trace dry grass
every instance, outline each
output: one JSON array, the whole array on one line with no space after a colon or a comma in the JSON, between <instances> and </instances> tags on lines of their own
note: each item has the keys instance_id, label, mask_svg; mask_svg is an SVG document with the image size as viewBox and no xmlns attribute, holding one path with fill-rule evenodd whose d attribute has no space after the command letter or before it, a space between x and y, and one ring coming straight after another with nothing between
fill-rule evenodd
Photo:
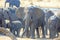
<instances>
[{"instance_id":1,"label":"dry grass","mask_svg":"<svg viewBox=\"0 0 60 40\"><path fill-rule=\"evenodd\" d=\"M12 39L6 36L0 36L0 40L10 40Z\"/></svg>"}]
</instances>

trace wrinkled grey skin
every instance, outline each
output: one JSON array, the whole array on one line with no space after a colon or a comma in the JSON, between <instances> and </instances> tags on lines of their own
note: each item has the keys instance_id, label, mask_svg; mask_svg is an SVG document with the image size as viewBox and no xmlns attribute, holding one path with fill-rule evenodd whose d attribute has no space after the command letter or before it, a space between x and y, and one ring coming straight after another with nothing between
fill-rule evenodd
<instances>
[{"instance_id":1,"label":"wrinkled grey skin","mask_svg":"<svg viewBox=\"0 0 60 40\"><path fill-rule=\"evenodd\" d=\"M50 10L46 12L45 15L45 21L46 23L45 28L46 26L45 32L46 30L45 34L47 34L47 29L49 28L48 25L48 19L55 14Z\"/></svg>"},{"instance_id":2,"label":"wrinkled grey skin","mask_svg":"<svg viewBox=\"0 0 60 40\"><path fill-rule=\"evenodd\" d=\"M29 7L28 7L24 10L25 12L25 19L24 17L25 23L25 30L24 31L22 36L23 36L25 32L27 36L28 35L29 36L28 34L30 32L30 35L31 38L35 38L35 28L36 30L38 39L40 35L39 34L38 26L39 28L41 26L43 34L43 37L45 37L44 31L45 19L44 21L45 14L41 9L34 7L35 8ZM30 31L28 29L30 26ZM28 31L29 31L29 32L28 32Z\"/></svg>"},{"instance_id":3,"label":"wrinkled grey skin","mask_svg":"<svg viewBox=\"0 0 60 40\"><path fill-rule=\"evenodd\" d=\"M60 25L59 26L60 22L60 19L54 15L52 16L48 19L48 23L50 32L50 38L53 38L57 37L58 36L58 29ZM57 35L57 36L56 36L56 35Z\"/></svg>"}]
</instances>

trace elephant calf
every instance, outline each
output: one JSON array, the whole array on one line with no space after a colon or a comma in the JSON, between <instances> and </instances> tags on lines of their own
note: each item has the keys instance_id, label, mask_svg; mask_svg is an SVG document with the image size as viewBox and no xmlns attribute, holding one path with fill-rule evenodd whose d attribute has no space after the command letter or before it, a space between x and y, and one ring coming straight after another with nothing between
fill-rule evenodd
<instances>
[{"instance_id":1,"label":"elephant calf","mask_svg":"<svg viewBox=\"0 0 60 40\"><path fill-rule=\"evenodd\" d=\"M50 38L54 38L58 36L58 28L60 25L59 26L60 22L59 21L60 19L54 15L52 16L48 19L49 30L50 32Z\"/></svg>"},{"instance_id":2,"label":"elephant calf","mask_svg":"<svg viewBox=\"0 0 60 40\"><path fill-rule=\"evenodd\" d=\"M47 36L47 29L49 29L48 24L48 19L52 16L54 15L53 11L49 10L45 13L45 20L46 24L45 29L46 32L45 33Z\"/></svg>"}]
</instances>

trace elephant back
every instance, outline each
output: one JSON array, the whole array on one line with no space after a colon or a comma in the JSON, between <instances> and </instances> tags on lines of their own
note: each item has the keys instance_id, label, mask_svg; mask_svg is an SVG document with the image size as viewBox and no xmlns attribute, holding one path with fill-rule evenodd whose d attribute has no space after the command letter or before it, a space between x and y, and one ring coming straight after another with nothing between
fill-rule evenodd
<instances>
[{"instance_id":1,"label":"elephant back","mask_svg":"<svg viewBox=\"0 0 60 40\"><path fill-rule=\"evenodd\" d=\"M30 14L32 19L34 20L41 19L45 19L42 17L45 17L45 14L43 10L39 8L35 7L34 8L30 8L29 11Z\"/></svg>"}]
</instances>

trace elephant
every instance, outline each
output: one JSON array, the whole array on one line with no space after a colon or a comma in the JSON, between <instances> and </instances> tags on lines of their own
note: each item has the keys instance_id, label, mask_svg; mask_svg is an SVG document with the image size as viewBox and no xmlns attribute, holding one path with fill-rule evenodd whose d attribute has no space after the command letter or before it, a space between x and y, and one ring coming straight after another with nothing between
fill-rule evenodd
<instances>
[{"instance_id":1,"label":"elephant","mask_svg":"<svg viewBox=\"0 0 60 40\"><path fill-rule=\"evenodd\" d=\"M21 20L23 26L19 29L21 30L22 27L24 32L25 25L25 21L23 21L23 20L25 16L25 12L24 11L25 7L18 7L20 8L16 9L16 14L19 19L20 20ZM20 35L20 37L21 37L21 36Z\"/></svg>"},{"instance_id":2,"label":"elephant","mask_svg":"<svg viewBox=\"0 0 60 40\"><path fill-rule=\"evenodd\" d=\"M1 10L0 9L1 19L2 17L1 24L2 22L2 27L7 28L9 28L12 33L16 36L19 36L20 30L21 25L22 27L22 20L21 20L16 16L15 11L17 9L11 8L5 8ZM18 34L15 34L15 30L17 33ZM7 21L9 22L6 22Z\"/></svg>"},{"instance_id":3,"label":"elephant","mask_svg":"<svg viewBox=\"0 0 60 40\"><path fill-rule=\"evenodd\" d=\"M19 36L20 32L20 28L24 28L22 27L23 25L21 24L24 24L23 20L17 17L16 12L16 8L1 8L0 11L0 17L1 15L0 20L1 21L0 24L1 22L0 26L5 28L9 28L12 33L16 36ZM15 34L15 32L16 30L17 34Z\"/></svg>"},{"instance_id":4,"label":"elephant","mask_svg":"<svg viewBox=\"0 0 60 40\"><path fill-rule=\"evenodd\" d=\"M24 12L25 12L25 16L23 20L25 21L25 28L23 33L22 36L26 33L27 36L25 37L30 37L34 39L35 37L35 28L36 30L38 39L39 37L40 39L39 30L38 29L41 25L42 30L43 34L42 32L44 38L45 36L44 31L45 19L45 14L43 10L39 8L32 6L30 7L25 7ZM29 29L30 26L30 31ZM30 34L30 35L29 36L29 34Z\"/></svg>"},{"instance_id":5,"label":"elephant","mask_svg":"<svg viewBox=\"0 0 60 40\"><path fill-rule=\"evenodd\" d=\"M20 1L18 0L6 0L5 2L5 6L6 8L6 3L9 3L9 7L14 7L12 6L20 7Z\"/></svg>"},{"instance_id":6,"label":"elephant","mask_svg":"<svg viewBox=\"0 0 60 40\"><path fill-rule=\"evenodd\" d=\"M4 23L5 19L8 19L8 15L7 15L5 10L2 8L0 8L0 34L10 37L12 40L17 40L15 36L10 32L7 30L6 31L7 26L4 26L7 24Z\"/></svg>"},{"instance_id":7,"label":"elephant","mask_svg":"<svg viewBox=\"0 0 60 40\"><path fill-rule=\"evenodd\" d=\"M45 18L46 26L45 24L46 30L45 28L46 33L45 33L47 36L47 29L49 29L48 24L48 19L55 14L54 13L54 12L50 10L47 10L45 13Z\"/></svg>"},{"instance_id":8,"label":"elephant","mask_svg":"<svg viewBox=\"0 0 60 40\"><path fill-rule=\"evenodd\" d=\"M22 20L20 19L16 16L16 11L15 13L16 9L14 8L8 8L9 12L8 13L10 21L11 27L10 31L11 31L14 35L16 31L18 33L14 36L18 36L18 38L20 33L20 29L22 26Z\"/></svg>"},{"instance_id":9,"label":"elephant","mask_svg":"<svg viewBox=\"0 0 60 40\"><path fill-rule=\"evenodd\" d=\"M50 34L50 38L55 38L57 33L57 29L58 21L59 19L54 15L52 16L48 19L49 30Z\"/></svg>"},{"instance_id":10,"label":"elephant","mask_svg":"<svg viewBox=\"0 0 60 40\"><path fill-rule=\"evenodd\" d=\"M59 23L60 25L60 13L58 9L57 11L55 11L53 16L52 16L48 19L48 23L50 32L50 38L54 38L59 36L58 32L59 32L60 27Z\"/></svg>"}]
</instances>

